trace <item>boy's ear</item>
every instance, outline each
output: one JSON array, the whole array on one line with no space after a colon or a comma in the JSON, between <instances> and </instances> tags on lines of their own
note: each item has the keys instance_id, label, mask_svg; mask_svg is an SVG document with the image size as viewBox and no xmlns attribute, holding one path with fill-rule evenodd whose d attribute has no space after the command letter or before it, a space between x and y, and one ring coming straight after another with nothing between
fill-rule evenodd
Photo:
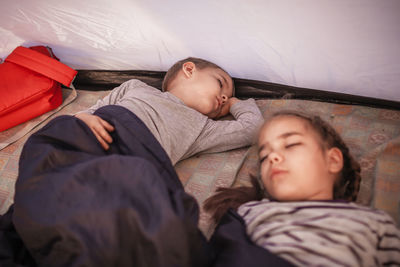
<instances>
[{"instance_id":1,"label":"boy's ear","mask_svg":"<svg viewBox=\"0 0 400 267\"><path fill-rule=\"evenodd\" d=\"M185 62L182 66L182 70L184 74L187 78L190 78L193 74L195 70L195 64L193 62L187 61L189 62Z\"/></svg>"},{"instance_id":2,"label":"boy's ear","mask_svg":"<svg viewBox=\"0 0 400 267\"><path fill-rule=\"evenodd\" d=\"M334 174L339 173L343 168L343 155L340 149L336 147L332 147L334 148L330 148L327 152L328 166L329 173L330 172Z\"/></svg>"}]
</instances>

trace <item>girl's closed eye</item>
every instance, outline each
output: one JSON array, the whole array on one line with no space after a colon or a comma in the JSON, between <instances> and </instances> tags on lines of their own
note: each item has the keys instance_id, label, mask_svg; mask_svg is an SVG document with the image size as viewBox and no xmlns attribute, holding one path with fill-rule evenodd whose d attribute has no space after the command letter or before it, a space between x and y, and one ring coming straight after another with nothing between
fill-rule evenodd
<instances>
[{"instance_id":1,"label":"girl's closed eye","mask_svg":"<svg viewBox=\"0 0 400 267\"><path fill-rule=\"evenodd\" d=\"M285 145L285 147L286 149L294 147L303 144L300 142L296 142L298 143L293 143Z\"/></svg>"},{"instance_id":2,"label":"girl's closed eye","mask_svg":"<svg viewBox=\"0 0 400 267\"><path fill-rule=\"evenodd\" d=\"M269 154L268 154L264 156L260 156L260 158L259 162L261 163L267 159L268 159Z\"/></svg>"},{"instance_id":3,"label":"girl's closed eye","mask_svg":"<svg viewBox=\"0 0 400 267\"><path fill-rule=\"evenodd\" d=\"M295 143L291 143L284 146L285 149L290 149L300 145L302 145L302 143L300 142L293 142ZM263 156L260 155L259 158L260 158L259 162L261 163L267 159L268 159L269 153Z\"/></svg>"}]
</instances>

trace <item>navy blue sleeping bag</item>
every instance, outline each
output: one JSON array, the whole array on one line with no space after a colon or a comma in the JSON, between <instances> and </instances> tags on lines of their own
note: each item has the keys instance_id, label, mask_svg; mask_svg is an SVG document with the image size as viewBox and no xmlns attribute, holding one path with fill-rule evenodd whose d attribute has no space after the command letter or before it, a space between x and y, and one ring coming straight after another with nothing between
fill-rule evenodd
<instances>
[{"instance_id":1,"label":"navy blue sleeping bag","mask_svg":"<svg viewBox=\"0 0 400 267\"><path fill-rule=\"evenodd\" d=\"M198 217L198 206L194 198L186 194L166 153L144 124L132 113L126 109L118 106L108 106L100 109L95 113L113 125L115 129L112 134L113 142L108 151L103 150L91 131L83 122L72 116L61 116L54 119L27 140L21 155L14 204L0 220L0 266L88 266L208 266L210 254L206 240L197 227Z\"/></svg>"},{"instance_id":2,"label":"navy blue sleeping bag","mask_svg":"<svg viewBox=\"0 0 400 267\"><path fill-rule=\"evenodd\" d=\"M28 139L22 151L19 166L19 174L16 184L14 203L5 215L0 216L0 266L96 266L142 266L146 267L181 266L228 266L290 266L285 261L252 243L246 235L243 221L232 211L227 214L217 228L209 243L197 227L199 212L198 205L194 198L186 193L165 151L140 119L128 110L118 106L105 106L94 113L113 125L115 129L112 134L113 141L109 150L105 151L85 123L73 116L61 116L54 119Z\"/></svg>"}]
</instances>

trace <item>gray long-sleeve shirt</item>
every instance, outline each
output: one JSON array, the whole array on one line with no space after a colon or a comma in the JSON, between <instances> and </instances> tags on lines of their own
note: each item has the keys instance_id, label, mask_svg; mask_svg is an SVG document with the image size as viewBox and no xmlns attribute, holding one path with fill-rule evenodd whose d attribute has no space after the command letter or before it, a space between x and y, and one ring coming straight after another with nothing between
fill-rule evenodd
<instances>
[{"instance_id":1,"label":"gray long-sleeve shirt","mask_svg":"<svg viewBox=\"0 0 400 267\"><path fill-rule=\"evenodd\" d=\"M262 115L256 104L254 99L241 100L230 107L230 112L236 120L213 120L193 109L185 105L179 98L168 92L163 92L140 81L134 79L126 82L111 91L109 95L100 100L94 105L83 112L93 113L97 109L106 105L119 105L128 109L141 119L159 142L169 156L174 166L179 160L187 158L200 152L220 152L246 146L252 144L255 135L263 121Z\"/></svg>"}]
</instances>

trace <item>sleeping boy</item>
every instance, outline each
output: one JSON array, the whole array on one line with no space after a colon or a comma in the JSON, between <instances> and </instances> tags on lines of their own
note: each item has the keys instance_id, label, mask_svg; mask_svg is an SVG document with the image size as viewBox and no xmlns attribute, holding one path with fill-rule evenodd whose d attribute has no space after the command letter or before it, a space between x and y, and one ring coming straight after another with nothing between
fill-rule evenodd
<instances>
[{"instance_id":1,"label":"sleeping boy","mask_svg":"<svg viewBox=\"0 0 400 267\"><path fill-rule=\"evenodd\" d=\"M11 252L0 259L0 264L12 262L15 266L28 261L35 261L35 266L70 266L74 265L97 266L144 266L148 267L173 266L208 266L212 254L203 235L198 228L199 208L194 197L186 193L173 167L178 161L200 152L217 152L250 145L263 118L253 99L241 101L233 96L234 87L231 77L217 65L201 59L190 58L177 62L167 73L163 82L163 92L136 80L128 80L92 107L73 116L65 115L56 117L45 126L30 136L24 146L19 163L19 175L16 183L14 204L4 216L0 216L0 252L4 246ZM235 120L214 120L231 112ZM10 243L23 245L8 249ZM14 232L2 235L2 229Z\"/></svg>"},{"instance_id":2,"label":"sleeping boy","mask_svg":"<svg viewBox=\"0 0 400 267\"><path fill-rule=\"evenodd\" d=\"M240 100L234 97L234 87L232 79L222 68L211 62L201 59L192 57L177 62L167 72L163 82L163 92L138 80L129 80L111 91L111 93L87 110L77 113L75 116L85 122L92 131L104 149L108 149L112 139L109 133L114 130L113 126L98 116L92 114L99 108L108 105L119 105L125 107L139 117L159 142L170 158L173 165L182 160L200 152L219 152L250 145L259 126L263 122L263 118L256 104L254 99ZM230 113L234 116L235 120L214 120Z\"/></svg>"}]
</instances>

